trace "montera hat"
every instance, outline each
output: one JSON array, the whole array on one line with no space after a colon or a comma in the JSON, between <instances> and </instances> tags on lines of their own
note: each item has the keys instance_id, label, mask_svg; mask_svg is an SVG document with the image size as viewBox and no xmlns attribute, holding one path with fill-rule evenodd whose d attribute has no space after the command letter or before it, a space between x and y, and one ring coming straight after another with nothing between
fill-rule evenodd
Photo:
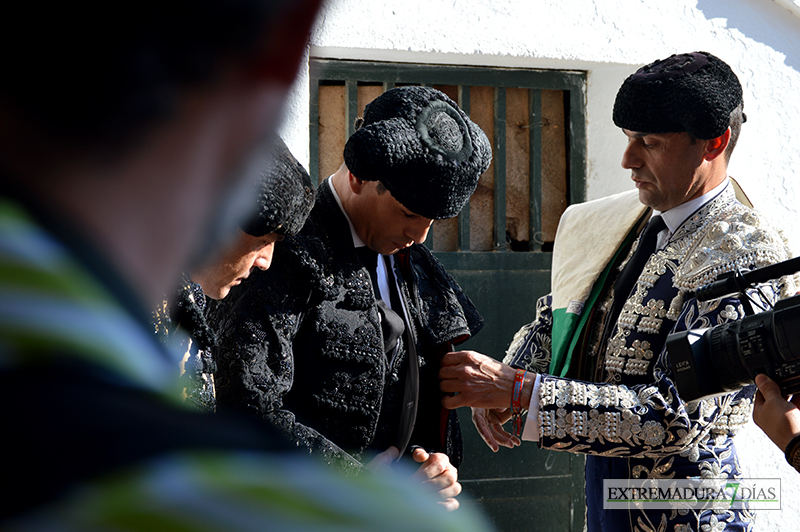
<instances>
[{"instance_id":1,"label":"montera hat","mask_svg":"<svg viewBox=\"0 0 800 532\"><path fill-rule=\"evenodd\" d=\"M479 177L488 167L491 161L491 147L485 134L446 94L429 87L407 86L388 90L366 106L363 119L345 145L344 160L351 173L359 179L370 181L380 181L401 204L414 213L430 219L444 219L457 215L476 188Z\"/></svg>"},{"instance_id":2,"label":"montera hat","mask_svg":"<svg viewBox=\"0 0 800 532\"><path fill-rule=\"evenodd\" d=\"M688 132L693 138L708 140L721 136L729 126L731 112L743 103L743 91L737 76L726 63L710 53L694 52L671 56L665 59L656 61L639 69L625 80L617 94L613 111L613 121L618 127L641 133L661 133Z\"/></svg>"},{"instance_id":3,"label":"montera hat","mask_svg":"<svg viewBox=\"0 0 800 532\"><path fill-rule=\"evenodd\" d=\"M241 225L242 230L252 236L263 236L273 232L287 236L293 236L302 228L314 204L315 198L315 191L308 173L293 156L281 138L276 137L271 158L255 186L254 197L256 204L253 217Z\"/></svg>"}]
</instances>

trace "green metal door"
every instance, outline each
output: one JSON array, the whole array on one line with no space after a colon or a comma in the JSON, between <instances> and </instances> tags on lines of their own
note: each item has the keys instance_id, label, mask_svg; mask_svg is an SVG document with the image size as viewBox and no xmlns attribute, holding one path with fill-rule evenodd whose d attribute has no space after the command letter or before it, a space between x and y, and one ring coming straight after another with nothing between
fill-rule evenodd
<instances>
[{"instance_id":1,"label":"green metal door","mask_svg":"<svg viewBox=\"0 0 800 532\"><path fill-rule=\"evenodd\" d=\"M482 332L458 348L471 349L501 359L516 330L534 318L536 300L549 291L552 243L560 214L567 205L585 200L585 73L578 72L310 59L310 175L320 181L339 168L344 142L354 130L353 123L368 101L392 87L405 84L431 85L448 94L487 133L493 148L493 164L481 178L475 195L456 219L436 221L427 243L478 307L486 322ZM499 531L517 532L521 530L579 531L584 524L583 456L539 450L534 442L492 453L472 425L469 408L459 410L466 455L458 476L465 490L461 497L480 505Z\"/></svg>"},{"instance_id":2,"label":"green metal door","mask_svg":"<svg viewBox=\"0 0 800 532\"><path fill-rule=\"evenodd\" d=\"M464 463L458 472L464 491L462 498L468 498L481 507L500 531L539 530L576 532L584 529L584 456L569 453L540 450L535 442L526 442L513 449L502 448L495 454L487 447L474 428L468 407L458 411L464 438ZM501 359L513 335L520 327L533 319L537 297L548 292L550 281L550 253L524 254L480 254L480 258L445 253L438 256L476 305L485 319L485 327L476 337L461 345L458 349L471 349Z\"/></svg>"}]
</instances>

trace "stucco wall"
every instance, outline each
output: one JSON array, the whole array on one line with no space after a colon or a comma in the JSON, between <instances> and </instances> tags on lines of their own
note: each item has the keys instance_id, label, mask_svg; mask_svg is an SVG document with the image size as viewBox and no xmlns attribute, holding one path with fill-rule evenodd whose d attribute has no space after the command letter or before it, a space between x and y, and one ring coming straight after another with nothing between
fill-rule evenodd
<instances>
[{"instance_id":1,"label":"stucco wall","mask_svg":"<svg viewBox=\"0 0 800 532\"><path fill-rule=\"evenodd\" d=\"M464 0L452 1L432 0L376 1L330 0L320 17L312 43L314 56L327 57L473 65L582 69L588 71L588 127L587 194L590 199L629 188L628 174L618 166L624 138L610 121L611 103L621 81L639 65L672 53L696 50L707 50L726 60L740 76L745 92L745 109L748 119L729 171L741 181L756 205L762 207L789 233L795 250L800 250L800 219L792 214L792 206L800 197L800 183L796 169L800 161L800 127L800 98L793 97L800 87L800 11L796 0L781 0L783 6L769 0L675 0L668 2L625 0L606 2L599 0ZM308 147L304 140L308 115L304 105L295 105L286 132L299 157L307 157ZM300 79L295 98L305 102L308 88L305 78Z\"/></svg>"},{"instance_id":2,"label":"stucco wall","mask_svg":"<svg viewBox=\"0 0 800 532\"><path fill-rule=\"evenodd\" d=\"M673 0L666 2L647 0L374 0L329 0L319 19L312 41L311 55L319 57L533 68L577 69L587 71L587 195L589 199L632 188L628 173L619 166L625 136L611 123L611 106L620 83L638 66L673 53L702 50L714 53L729 63L740 78L745 92L745 112L748 118L730 165L730 173L739 180L755 204L784 229L796 252L800 251L800 220L796 206L800 197L800 2L793 0ZM800 505L793 504L800 494L800 477L786 465L782 455L752 423L737 439L750 477L782 477L783 511L762 512L758 522L761 530L798 530L800 521ZM301 161L308 162L308 82L305 70L296 83L283 131L289 145Z\"/></svg>"}]
</instances>

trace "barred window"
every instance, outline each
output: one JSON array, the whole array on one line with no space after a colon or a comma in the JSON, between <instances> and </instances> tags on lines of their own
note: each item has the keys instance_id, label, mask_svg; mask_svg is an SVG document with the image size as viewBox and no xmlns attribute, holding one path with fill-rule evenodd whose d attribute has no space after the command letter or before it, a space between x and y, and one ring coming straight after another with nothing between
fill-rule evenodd
<instances>
[{"instance_id":1,"label":"barred window","mask_svg":"<svg viewBox=\"0 0 800 532\"><path fill-rule=\"evenodd\" d=\"M560 216L570 203L584 201L585 133L585 74L581 72L450 66L310 59L311 94L311 154L310 173L319 181L334 173L342 162L343 147L367 104L386 90L403 85L429 85L447 94L486 132L492 146L493 158L491 166L481 177L476 192L457 218L435 221L427 243L435 252L546 252L551 250Z\"/></svg>"}]
</instances>

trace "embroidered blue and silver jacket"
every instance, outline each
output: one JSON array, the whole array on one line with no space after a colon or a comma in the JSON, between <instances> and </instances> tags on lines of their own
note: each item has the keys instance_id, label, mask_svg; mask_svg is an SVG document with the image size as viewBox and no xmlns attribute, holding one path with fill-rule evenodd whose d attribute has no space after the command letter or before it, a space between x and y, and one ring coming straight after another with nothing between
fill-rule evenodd
<instances>
[{"instance_id":1,"label":"embroidered blue and silver jacket","mask_svg":"<svg viewBox=\"0 0 800 532\"><path fill-rule=\"evenodd\" d=\"M592 369L582 380L543 375L539 391L540 447L589 454L587 465L587 497L589 530L605 530L609 523L625 523L625 529L638 531L675 530L750 530L753 516L748 510L726 510L699 512L686 508L678 510L629 510L617 521L603 510L596 493L602 486L602 475L633 479L738 478L741 472L732 436L749 420L755 388L751 385L736 393L689 403L682 401L672 379L665 344L668 333L710 327L742 318L745 310L736 296L703 303L693 297L693 292L729 270L759 268L791 257L785 239L753 210L737 202L730 187L689 217L671 236L666 246L651 256L614 325L604 319L614 300L610 284L592 311L598 313L592 331L587 332L586 348L573 363ZM545 374L549 365L552 322L551 295L539 299L536 320L518 332L506 356L506 364ZM759 288L769 301L795 293L795 279L785 278Z\"/></svg>"}]
</instances>

